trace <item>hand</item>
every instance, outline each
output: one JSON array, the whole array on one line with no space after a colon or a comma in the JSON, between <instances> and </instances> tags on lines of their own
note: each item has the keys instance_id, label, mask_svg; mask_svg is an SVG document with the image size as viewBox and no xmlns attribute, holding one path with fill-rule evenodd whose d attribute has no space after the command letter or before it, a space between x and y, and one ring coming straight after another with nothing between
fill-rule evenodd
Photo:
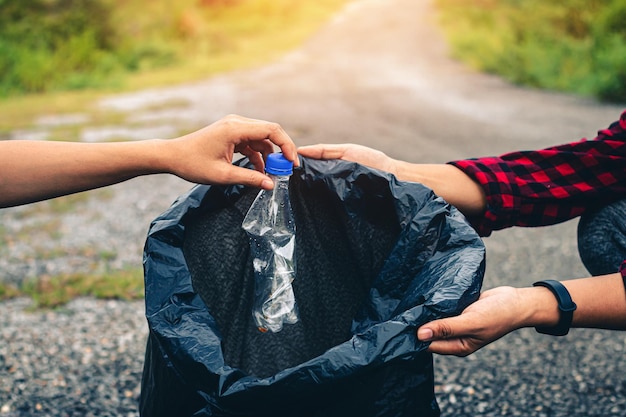
<instances>
[{"instance_id":1,"label":"hand","mask_svg":"<svg viewBox=\"0 0 626 417\"><path fill-rule=\"evenodd\" d=\"M418 339L422 341L431 341L429 348L430 352L447 355L466 356L474 352L488 344L523 326L523 320L524 314L519 314L523 304L517 289L510 287L498 287L482 293L478 300L469 306L458 316L432 321L420 327L417 332Z\"/></svg>"},{"instance_id":2,"label":"hand","mask_svg":"<svg viewBox=\"0 0 626 417\"><path fill-rule=\"evenodd\" d=\"M292 140L278 124L260 120L250 119L235 115L229 115L210 125L200 130L168 142L170 146L169 154L170 172L189 181L197 183L226 184L240 184L268 189L274 187L270 178L263 174L264 168L264 160L268 154L274 152L274 145L279 146L286 158L294 162L295 167L299 164L296 151L296 147ZM231 165L235 151L247 156L257 171Z\"/></svg>"},{"instance_id":3,"label":"hand","mask_svg":"<svg viewBox=\"0 0 626 417\"><path fill-rule=\"evenodd\" d=\"M317 159L339 159L354 162L393 174L398 180L420 183L430 188L437 194L456 207L468 217L483 215L486 208L486 196L481 186L461 170L449 164L415 164L391 158L383 152L360 145L352 144L341 144L335 145L320 144L299 147L298 152L301 156Z\"/></svg>"},{"instance_id":4,"label":"hand","mask_svg":"<svg viewBox=\"0 0 626 417\"><path fill-rule=\"evenodd\" d=\"M358 163L369 167L396 174L396 161L380 151L360 145L354 144L319 144L317 145L303 146L298 149L298 153L303 156L315 159L339 159Z\"/></svg>"}]
</instances>

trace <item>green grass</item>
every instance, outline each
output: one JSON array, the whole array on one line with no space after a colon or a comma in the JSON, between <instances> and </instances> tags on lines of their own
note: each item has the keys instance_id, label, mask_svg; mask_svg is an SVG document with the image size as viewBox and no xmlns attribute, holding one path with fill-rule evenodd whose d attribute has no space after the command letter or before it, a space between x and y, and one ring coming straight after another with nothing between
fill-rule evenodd
<instances>
[{"instance_id":1,"label":"green grass","mask_svg":"<svg viewBox=\"0 0 626 417\"><path fill-rule=\"evenodd\" d=\"M22 295L22 293L16 286L8 284L2 283L0 283L0 301L3 300L18 297Z\"/></svg>"},{"instance_id":2,"label":"green grass","mask_svg":"<svg viewBox=\"0 0 626 417\"><path fill-rule=\"evenodd\" d=\"M72 274L47 277L39 277L29 280L20 288L6 284L0 284L0 300L24 296L32 298L34 302L34 308L41 308L48 309L61 307L76 297L85 296L104 299L139 300L144 298L144 290L143 271L139 269L113 271L105 274Z\"/></svg>"},{"instance_id":3,"label":"green grass","mask_svg":"<svg viewBox=\"0 0 626 417\"><path fill-rule=\"evenodd\" d=\"M481 71L497 74L516 84L595 97L608 101L626 101L626 27L623 23L626 19L626 4L621 0L569 0L561 2L547 2L539 0L436 0L441 24L455 57Z\"/></svg>"},{"instance_id":4,"label":"green grass","mask_svg":"<svg viewBox=\"0 0 626 417\"><path fill-rule=\"evenodd\" d=\"M9 240L9 235L7 231L5 226L0 223L0 256L1 256L3 252L3 248L7 245L7 243Z\"/></svg>"}]
</instances>

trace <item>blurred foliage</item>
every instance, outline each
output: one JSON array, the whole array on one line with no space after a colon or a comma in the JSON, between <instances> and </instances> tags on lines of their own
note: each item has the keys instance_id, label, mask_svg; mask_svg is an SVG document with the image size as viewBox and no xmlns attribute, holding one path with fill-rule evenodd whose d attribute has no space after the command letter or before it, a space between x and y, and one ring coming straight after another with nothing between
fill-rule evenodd
<instances>
[{"instance_id":1,"label":"blurred foliage","mask_svg":"<svg viewBox=\"0 0 626 417\"><path fill-rule=\"evenodd\" d=\"M116 33L110 22L110 7L104 0L0 0L0 82L0 94L5 95L21 91L40 92L52 88L79 88L85 85L100 82L116 69L117 63L113 53L116 46ZM86 74L90 74L91 80L87 79Z\"/></svg>"},{"instance_id":2,"label":"blurred foliage","mask_svg":"<svg viewBox=\"0 0 626 417\"><path fill-rule=\"evenodd\" d=\"M0 97L14 96L19 94L92 88L123 88L129 74L171 67L181 67L183 72L193 66L195 78L215 67L227 69L254 60L260 53L266 56L273 51L282 51L292 46L347 0L320 0L303 2L288 0L0 0ZM221 56L229 55L229 63L224 63Z\"/></svg>"},{"instance_id":3,"label":"blurred foliage","mask_svg":"<svg viewBox=\"0 0 626 417\"><path fill-rule=\"evenodd\" d=\"M609 101L626 101L626 11L626 3L622 0L566 0L558 2L548 2L540 0L436 0L444 30L451 44L454 56L470 64L477 69L500 75L516 84L592 96Z\"/></svg>"}]
</instances>

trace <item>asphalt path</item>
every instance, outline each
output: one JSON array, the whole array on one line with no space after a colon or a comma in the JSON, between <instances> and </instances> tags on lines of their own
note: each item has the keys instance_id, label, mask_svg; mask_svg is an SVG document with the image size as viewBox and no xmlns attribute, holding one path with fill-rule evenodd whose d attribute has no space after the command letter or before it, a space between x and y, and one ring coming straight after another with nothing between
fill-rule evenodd
<instances>
[{"instance_id":1,"label":"asphalt path","mask_svg":"<svg viewBox=\"0 0 626 417\"><path fill-rule=\"evenodd\" d=\"M452 59L437 24L432 2L425 0L357 0L350 3L304 45L269 65L238 71L191 84L119 95L102 101L101 106L135 114L135 120L167 134L169 126L187 127L203 125L230 113L279 122L299 145L352 142L370 146L406 161L435 163L477 156L493 155L519 149L534 149L591 137L618 118L624 106L599 103L595 100L517 87L494 76L477 73ZM436 389L443 416L626 416L626 333L575 328L563 339L536 334L533 329L524 329L507 336L466 358L435 356ZM487 247L487 268L483 288L505 285L525 286L539 279L563 279L587 276L576 251L576 220L555 226L529 229L515 228L497 232L484 240ZM156 104L184 100L185 109L159 109ZM175 182L171 189L174 195L188 186ZM146 236L139 234L136 239L140 244Z\"/></svg>"}]
</instances>

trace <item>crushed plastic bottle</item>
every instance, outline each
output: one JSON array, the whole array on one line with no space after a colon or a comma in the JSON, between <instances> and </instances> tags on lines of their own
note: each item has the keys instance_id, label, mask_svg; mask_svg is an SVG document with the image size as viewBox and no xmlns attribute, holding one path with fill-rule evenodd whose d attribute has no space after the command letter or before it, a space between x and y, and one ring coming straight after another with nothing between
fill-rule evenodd
<instances>
[{"instance_id":1,"label":"crushed plastic bottle","mask_svg":"<svg viewBox=\"0 0 626 417\"><path fill-rule=\"evenodd\" d=\"M296 274L295 261L295 223L289 197L289 179L293 169L293 163L285 158L280 152L268 155L265 171L274 182L274 190L261 190L252 204L241 225L250 237L250 247L253 257L253 266L255 274L255 299L253 307L253 317L260 332L280 332L284 323L293 324L299 320L292 284Z\"/></svg>"}]
</instances>

